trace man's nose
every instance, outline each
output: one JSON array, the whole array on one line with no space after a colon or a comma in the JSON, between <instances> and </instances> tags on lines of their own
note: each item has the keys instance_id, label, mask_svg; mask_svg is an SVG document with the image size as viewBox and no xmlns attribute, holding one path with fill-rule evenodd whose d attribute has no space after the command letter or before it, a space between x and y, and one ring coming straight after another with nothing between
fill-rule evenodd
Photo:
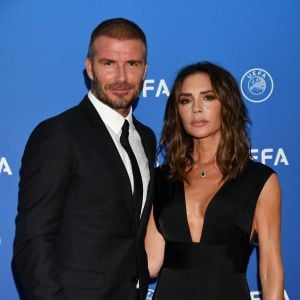
<instances>
[{"instance_id":1,"label":"man's nose","mask_svg":"<svg viewBox=\"0 0 300 300\"><path fill-rule=\"evenodd\" d=\"M125 82L127 78L126 71L126 70L124 66L118 66L118 71L117 78L118 76L118 81L123 82Z\"/></svg>"}]
</instances>

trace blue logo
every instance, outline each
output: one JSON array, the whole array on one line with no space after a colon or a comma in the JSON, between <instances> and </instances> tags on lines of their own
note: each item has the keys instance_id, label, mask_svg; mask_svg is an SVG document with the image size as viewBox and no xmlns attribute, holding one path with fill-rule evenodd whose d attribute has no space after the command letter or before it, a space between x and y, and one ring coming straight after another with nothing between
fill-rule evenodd
<instances>
[{"instance_id":1,"label":"blue logo","mask_svg":"<svg viewBox=\"0 0 300 300\"><path fill-rule=\"evenodd\" d=\"M255 68L246 72L241 79L240 86L241 91L244 98L251 102L258 103L266 101L271 95L273 91L274 87L273 79L269 73L263 69L259 68Z\"/></svg>"},{"instance_id":2,"label":"blue logo","mask_svg":"<svg viewBox=\"0 0 300 300\"><path fill-rule=\"evenodd\" d=\"M5 157L0 157L0 176L2 173L6 173L6 174L11 176L12 174L11 168L10 167Z\"/></svg>"},{"instance_id":3,"label":"blue logo","mask_svg":"<svg viewBox=\"0 0 300 300\"><path fill-rule=\"evenodd\" d=\"M148 288L147 297L146 295L146 300L151 300L153 297L154 293L154 289L150 288Z\"/></svg>"}]
</instances>

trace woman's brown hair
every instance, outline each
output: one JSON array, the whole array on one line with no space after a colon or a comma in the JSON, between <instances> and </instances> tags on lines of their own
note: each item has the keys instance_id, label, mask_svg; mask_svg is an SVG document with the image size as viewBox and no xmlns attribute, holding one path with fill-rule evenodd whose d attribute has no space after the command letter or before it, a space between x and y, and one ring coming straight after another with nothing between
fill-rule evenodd
<instances>
[{"instance_id":1,"label":"woman's brown hair","mask_svg":"<svg viewBox=\"0 0 300 300\"><path fill-rule=\"evenodd\" d=\"M243 101L237 84L233 76L225 69L209 62L200 62L185 67L178 73L168 99L165 112L164 121L160 143L160 151L165 157L166 162L170 169L170 179L187 180L187 175L195 163L192 156L193 150L193 138L187 134L183 127L178 111L178 99L183 82L186 77L198 73L206 73L209 77L214 91L221 104L221 139L217 151L216 158L216 162L223 175L223 180L226 181L235 178L246 166L249 158L250 144L250 140L248 132L248 127L250 120L248 116L247 109Z\"/></svg>"}]
</instances>

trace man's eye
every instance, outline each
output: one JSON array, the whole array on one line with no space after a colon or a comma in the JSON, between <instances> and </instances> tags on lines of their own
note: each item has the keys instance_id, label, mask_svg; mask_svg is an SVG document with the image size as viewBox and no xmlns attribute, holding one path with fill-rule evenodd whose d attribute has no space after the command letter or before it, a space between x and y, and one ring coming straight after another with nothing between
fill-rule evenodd
<instances>
[{"instance_id":1,"label":"man's eye","mask_svg":"<svg viewBox=\"0 0 300 300\"><path fill-rule=\"evenodd\" d=\"M128 62L128 66L133 67L137 67L138 65L138 63L136 62Z\"/></svg>"},{"instance_id":2,"label":"man's eye","mask_svg":"<svg viewBox=\"0 0 300 300\"><path fill-rule=\"evenodd\" d=\"M102 63L104 64L102 65L106 66L110 66L114 63L111 61L106 61Z\"/></svg>"}]
</instances>

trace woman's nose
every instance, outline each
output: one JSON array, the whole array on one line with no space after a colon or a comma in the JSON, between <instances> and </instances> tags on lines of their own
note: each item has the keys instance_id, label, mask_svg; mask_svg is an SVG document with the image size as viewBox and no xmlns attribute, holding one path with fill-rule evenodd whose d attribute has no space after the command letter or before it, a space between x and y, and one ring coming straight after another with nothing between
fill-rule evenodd
<instances>
[{"instance_id":1,"label":"woman's nose","mask_svg":"<svg viewBox=\"0 0 300 300\"><path fill-rule=\"evenodd\" d=\"M193 114L197 114L202 112L202 109L200 105L195 105L193 108L192 112Z\"/></svg>"}]
</instances>

